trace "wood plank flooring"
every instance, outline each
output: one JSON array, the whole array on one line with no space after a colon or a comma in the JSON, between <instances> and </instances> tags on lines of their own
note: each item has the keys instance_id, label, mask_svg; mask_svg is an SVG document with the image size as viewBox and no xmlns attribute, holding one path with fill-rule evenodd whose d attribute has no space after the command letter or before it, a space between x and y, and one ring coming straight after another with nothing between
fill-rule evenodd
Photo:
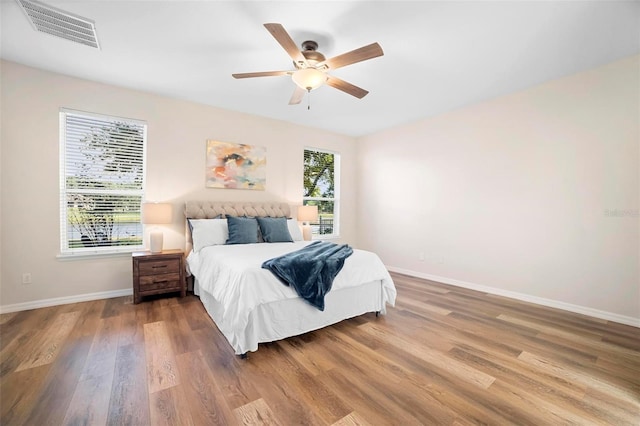
<instances>
[{"instance_id":1,"label":"wood plank flooring","mask_svg":"<svg viewBox=\"0 0 640 426\"><path fill-rule=\"evenodd\" d=\"M315 332L261 346L245 360L238 358L206 313L198 298L156 297L134 306L130 296L0 315L0 425L216 425L261 424L366 425L571 424L640 425L640 329L392 273L398 292L397 304L384 317L367 314Z\"/></svg>"}]
</instances>

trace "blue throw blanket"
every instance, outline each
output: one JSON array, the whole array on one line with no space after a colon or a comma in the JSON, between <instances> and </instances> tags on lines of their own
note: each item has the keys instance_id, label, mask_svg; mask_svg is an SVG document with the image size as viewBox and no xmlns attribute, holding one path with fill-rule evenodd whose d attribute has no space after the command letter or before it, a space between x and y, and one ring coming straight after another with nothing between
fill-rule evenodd
<instances>
[{"instance_id":1,"label":"blue throw blanket","mask_svg":"<svg viewBox=\"0 0 640 426\"><path fill-rule=\"evenodd\" d=\"M312 305L322 311L324 310L324 297L331 289L333 281L342 268L346 259L353 253L353 249L347 245L340 245L333 243L317 241L301 249L276 258L265 261L262 265L263 269L268 269L285 284L294 288L298 294Z\"/></svg>"}]
</instances>

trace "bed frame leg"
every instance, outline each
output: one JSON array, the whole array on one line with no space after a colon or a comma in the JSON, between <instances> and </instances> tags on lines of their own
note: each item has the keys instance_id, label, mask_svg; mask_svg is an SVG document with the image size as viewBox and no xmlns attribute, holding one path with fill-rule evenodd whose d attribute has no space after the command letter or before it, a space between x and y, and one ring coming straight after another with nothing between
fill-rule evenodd
<instances>
[{"instance_id":1,"label":"bed frame leg","mask_svg":"<svg viewBox=\"0 0 640 426\"><path fill-rule=\"evenodd\" d=\"M240 359L247 359L247 352L244 353L240 355Z\"/></svg>"},{"instance_id":2,"label":"bed frame leg","mask_svg":"<svg viewBox=\"0 0 640 426\"><path fill-rule=\"evenodd\" d=\"M380 311L376 311L375 315L376 313L376 317L379 317Z\"/></svg>"}]
</instances>

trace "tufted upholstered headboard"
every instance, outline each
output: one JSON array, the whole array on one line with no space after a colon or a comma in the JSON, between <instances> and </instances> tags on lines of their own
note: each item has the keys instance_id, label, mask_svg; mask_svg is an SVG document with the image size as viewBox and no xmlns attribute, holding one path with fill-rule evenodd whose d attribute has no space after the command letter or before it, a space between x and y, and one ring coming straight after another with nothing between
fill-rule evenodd
<instances>
[{"instance_id":1,"label":"tufted upholstered headboard","mask_svg":"<svg viewBox=\"0 0 640 426\"><path fill-rule=\"evenodd\" d=\"M185 207L185 219L206 219L215 218L222 215L223 219L226 215L235 216L272 217L291 217L290 205L286 203L274 202L226 202L204 201L187 201ZM186 253L190 253L192 246L192 239L188 223L186 223L185 229Z\"/></svg>"}]
</instances>

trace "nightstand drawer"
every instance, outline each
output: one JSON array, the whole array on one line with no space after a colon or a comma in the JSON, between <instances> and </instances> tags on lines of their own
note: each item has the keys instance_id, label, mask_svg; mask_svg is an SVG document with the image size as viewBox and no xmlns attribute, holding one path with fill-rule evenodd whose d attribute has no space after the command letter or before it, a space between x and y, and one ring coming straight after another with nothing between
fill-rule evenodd
<instances>
[{"instance_id":1,"label":"nightstand drawer","mask_svg":"<svg viewBox=\"0 0 640 426\"><path fill-rule=\"evenodd\" d=\"M179 274L180 270L180 263L179 259L172 259L168 260L144 261L139 263L139 274L142 280L142 276L154 275L163 274Z\"/></svg>"},{"instance_id":2,"label":"nightstand drawer","mask_svg":"<svg viewBox=\"0 0 640 426\"><path fill-rule=\"evenodd\" d=\"M181 287L180 274L164 274L166 275L161 275L144 277L140 277L140 286L139 291L142 293L155 290L175 288L180 289Z\"/></svg>"}]
</instances>

